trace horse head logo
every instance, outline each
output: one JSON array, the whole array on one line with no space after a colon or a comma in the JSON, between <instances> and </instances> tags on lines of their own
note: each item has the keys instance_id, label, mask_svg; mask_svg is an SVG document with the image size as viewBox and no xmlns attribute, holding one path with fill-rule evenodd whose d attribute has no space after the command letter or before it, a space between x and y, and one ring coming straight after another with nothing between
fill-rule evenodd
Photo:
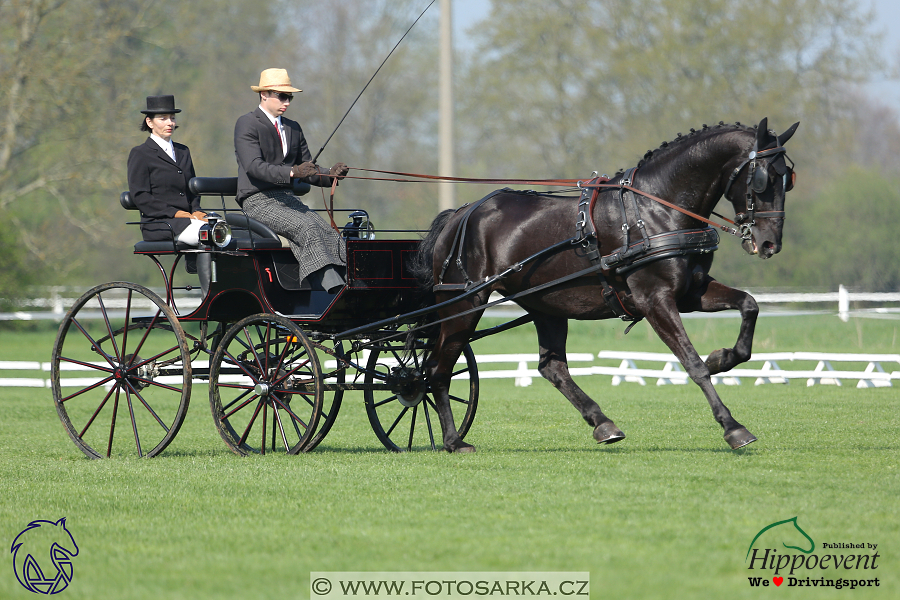
<instances>
[{"instance_id":1,"label":"horse head logo","mask_svg":"<svg viewBox=\"0 0 900 600\"><path fill-rule=\"evenodd\" d=\"M55 522L40 520L31 522L14 540L11 549L14 556L13 564L16 576L21 585L30 591L42 594L56 594L67 587L73 576L72 557L77 556L79 550L71 534L66 528L66 519L62 518Z\"/></svg>"},{"instance_id":2,"label":"horse head logo","mask_svg":"<svg viewBox=\"0 0 900 600\"><path fill-rule=\"evenodd\" d=\"M815 548L815 544L811 537L797 525L797 516L793 518L773 523L765 527L755 536L748 549L745 559L749 556L752 549L757 540L765 533L780 526L787 526L779 528L775 533L781 541L782 545L786 548L797 550L806 554L812 553ZM786 541L801 544L804 546L809 545L808 549L795 545L787 545ZM796 536L798 532L806 541ZM788 523L793 527L787 527Z\"/></svg>"}]
</instances>

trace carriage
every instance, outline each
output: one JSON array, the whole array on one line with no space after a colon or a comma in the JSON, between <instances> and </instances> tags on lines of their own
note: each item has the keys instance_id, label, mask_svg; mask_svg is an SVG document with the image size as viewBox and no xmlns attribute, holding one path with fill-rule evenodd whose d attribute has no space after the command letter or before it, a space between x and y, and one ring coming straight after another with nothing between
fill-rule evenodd
<instances>
[{"instance_id":1,"label":"carriage","mask_svg":"<svg viewBox=\"0 0 900 600\"><path fill-rule=\"evenodd\" d=\"M185 419L194 386L207 384L214 424L229 448L239 454L310 451L322 441L335 423L345 391L362 391L371 427L384 446L393 451L441 447L428 381L421 372L424 339L405 346L410 321L401 316L421 306L423 291L406 265L420 242L414 231L398 232L409 239L378 239L364 210L346 210L350 220L341 232L347 247L347 285L336 293L313 289L297 277L298 264L285 240L240 210L226 208L225 197L235 195L236 178L195 178L190 181L191 190L207 199L217 197L222 204L203 231L201 247L185 246L174 241L137 242L133 253L151 258L164 281L165 299L143 286L125 282L104 283L82 294L63 319L52 353L51 382L55 405L66 430L78 448L92 459L120 454L155 457L171 443ZM453 397L458 422L466 432L475 416L478 398L478 370L470 347L453 376ZM199 305L180 310L197 284L183 282L182 266L194 273L198 262L208 265L200 270L202 296ZM120 200L124 208L137 210L125 191ZM310 185L296 183L294 193L306 194Z\"/></svg>"},{"instance_id":2,"label":"carriage","mask_svg":"<svg viewBox=\"0 0 900 600\"><path fill-rule=\"evenodd\" d=\"M539 372L570 401L593 430L594 440L609 445L626 436L572 379L566 361L567 321L620 318L633 324L645 318L703 392L730 448L738 449L758 439L732 416L712 385L710 378L750 359L758 306L750 294L720 283L709 274L721 230L738 236L745 251L766 260L781 251L786 195L793 187L796 173L784 147L800 123L777 135L763 119L758 126L706 126L648 153L638 165L613 177L578 181L575 197L502 188L459 210L440 213L423 239L375 240L366 212L355 210L343 230L347 253L347 284L333 294L299 280L298 263L278 235L238 210L226 210L224 197L236 193L236 179L193 178L192 190L203 196L220 196L225 217L216 217L200 234L206 245L196 250L168 242L138 242L134 252L151 257L165 281L166 300L140 285L118 282L101 285L85 293L65 316L52 352L51 381L56 408L71 438L86 455L99 458L134 443L138 456L155 456L171 442L184 420L193 383L207 384L214 423L228 446L237 454L310 451L318 445L334 425L345 391L363 391L369 423L384 446L395 451L428 448L467 453L475 448L462 440L472 425L478 402L478 372L471 341L533 321L540 346ZM740 310L741 326L734 347L717 349L702 359L687 337L679 312ZM174 278L182 257L201 273L202 301L190 310L179 311ZM480 317L494 302L516 301L528 314L501 325L476 332ZM723 196L733 206L734 221L712 211ZM113 444L119 421L129 442ZM78 371L79 377L61 379L62 370ZM159 258L174 258L168 272ZM710 221L713 213L732 227ZM125 195L123 206L134 208Z\"/></svg>"}]
</instances>

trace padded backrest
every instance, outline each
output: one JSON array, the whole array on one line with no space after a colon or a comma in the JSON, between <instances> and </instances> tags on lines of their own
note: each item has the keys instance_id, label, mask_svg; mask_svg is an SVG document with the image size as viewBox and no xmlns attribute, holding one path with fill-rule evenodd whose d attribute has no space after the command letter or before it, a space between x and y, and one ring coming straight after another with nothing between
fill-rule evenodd
<instances>
[{"instance_id":1,"label":"padded backrest","mask_svg":"<svg viewBox=\"0 0 900 600\"><path fill-rule=\"evenodd\" d=\"M189 187L193 193L203 196L211 195L226 196L235 196L237 192L237 177L213 178L215 177L195 177L190 180ZM301 196L307 194L311 188L310 184L292 180L294 196Z\"/></svg>"},{"instance_id":2,"label":"padded backrest","mask_svg":"<svg viewBox=\"0 0 900 600\"><path fill-rule=\"evenodd\" d=\"M189 185L190 190L196 194L203 196L213 195L222 196L235 196L237 191L237 177L216 178L212 177L195 177L190 180ZM131 198L129 191L125 190L120 195L120 203L123 208L127 210L139 210ZM300 196L307 194L311 188L310 184L294 181L293 184L293 195Z\"/></svg>"},{"instance_id":3,"label":"padded backrest","mask_svg":"<svg viewBox=\"0 0 900 600\"><path fill-rule=\"evenodd\" d=\"M209 177L195 177L190 180L189 185L190 190L194 193L202 196L207 195L214 195L235 196L237 191L237 177L225 177L221 178Z\"/></svg>"}]
</instances>

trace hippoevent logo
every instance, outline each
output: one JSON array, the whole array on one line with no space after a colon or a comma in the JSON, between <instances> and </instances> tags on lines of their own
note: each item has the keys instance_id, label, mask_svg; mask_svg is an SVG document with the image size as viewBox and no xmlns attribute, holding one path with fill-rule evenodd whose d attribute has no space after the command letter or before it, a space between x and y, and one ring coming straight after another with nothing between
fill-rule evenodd
<instances>
[{"instance_id":1,"label":"hippoevent logo","mask_svg":"<svg viewBox=\"0 0 900 600\"><path fill-rule=\"evenodd\" d=\"M24 530L20 532L12 543L13 565L16 577L22 586L32 592L46 595L59 593L67 587L73 576L72 558L78 555L79 550L71 534L66 527L66 519L62 518L55 522L42 520L32 521Z\"/></svg>"},{"instance_id":2,"label":"hippoevent logo","mask_svg":"<svg viewBox=\"0 0 900 600\"><path fill-rule=\"evenodd\" d=\"M827 587L851 589L880 586L879 578L872 572L877 569L880 556L877 551L878 544L867 542L824 542L818 547L812 537L799 526L796 517L775 522L764 527L755 535L748 548L745 559L748 570L755 572L748 579L751 587L785 586L790 587Z\"/></svg>"}]
</instances>

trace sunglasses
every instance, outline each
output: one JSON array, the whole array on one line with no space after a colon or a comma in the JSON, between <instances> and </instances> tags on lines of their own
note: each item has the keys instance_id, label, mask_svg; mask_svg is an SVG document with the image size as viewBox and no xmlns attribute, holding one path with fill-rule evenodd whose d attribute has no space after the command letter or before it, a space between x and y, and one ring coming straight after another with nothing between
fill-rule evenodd
<instances>
[{"instance_id":1,"label":"sunglasses","mask_svg":"<svg viewBox=\"0 0 900 600\"><path fill-rule=\"evenodd\" d=\"M293 100L293 95L288 93L274 93L270 92L269 96L272 97L273 95L278 98L279 101L284 102L289 102Z\"/></svg>"}]
</instances>

